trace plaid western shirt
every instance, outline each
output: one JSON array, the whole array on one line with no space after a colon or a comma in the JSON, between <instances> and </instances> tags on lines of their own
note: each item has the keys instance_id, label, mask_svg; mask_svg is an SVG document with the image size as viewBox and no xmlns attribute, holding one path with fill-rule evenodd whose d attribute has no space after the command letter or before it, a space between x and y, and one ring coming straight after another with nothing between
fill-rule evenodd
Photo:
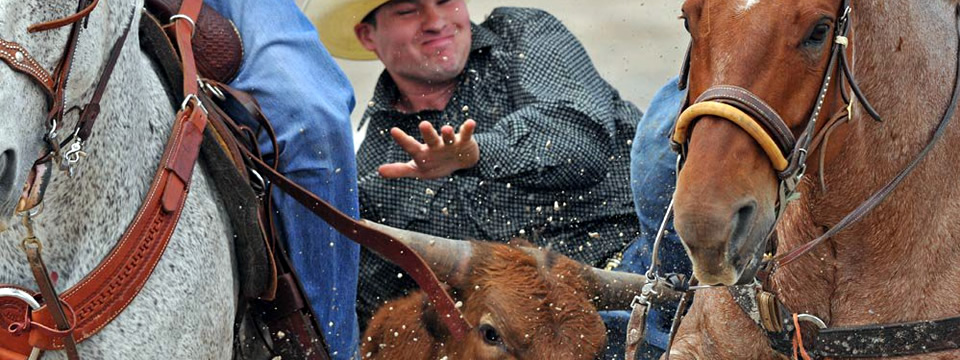
<instances>
[{"instance_id":1,"label":"plaid western shirt","mask_svg":"<svg viewBox=\"0 0 960 360\"><path fill-rule=\"evenodd\" d=\"M472 50L454 94L444 110L401 113L394 108L400 93L387 72L382 73L364 118L370 125L357 155L361 217L391 226L449 238L505 241L519 236L585 263L600 267L637 234L638 223L629 186L630 144L642 113L632 104L620 98L619 93L601 78L581 44L556 18L540 10L517 8L498 8L481 25L472 25ZM481 150L478 165L437 180L385 179L376 170L384 163L405 162L411 159L393 140L388 131L396 126L422 142L417 126L422 121L430 121L436 129L448 123L456 128L469 118L477 122L475 138ZM379 305L415 284L397 268L365 250L361 257L358 309L363 323Z\"/></svg>"}]
</instances>

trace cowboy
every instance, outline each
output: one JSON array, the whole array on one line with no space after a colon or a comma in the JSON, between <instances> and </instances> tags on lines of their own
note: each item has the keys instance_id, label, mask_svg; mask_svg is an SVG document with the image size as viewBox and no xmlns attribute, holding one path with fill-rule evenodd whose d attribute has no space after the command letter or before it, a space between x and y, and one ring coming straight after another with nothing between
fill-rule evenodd
<instances>
[{"instance_id":1,"label":"cowboy","mask_svg":"<svg viewBox=\"0 0 960 360\"><path fill-rule=\"evenodd\" d=\"M633 208L628 179L630 143L642 113L600 77L580 43L556 18L538 9L498 8L482 24L472 24L464 0L335 0L312 18L319 27L321 38L335 57L360 60L380 59L386 67L363 118L370 124L357 156L362 217L387 225L450 238L471 238L504 241L521 236L590 265L601 266L636 236L638 223ZM412 284L398 269L373 256L362 255L359 307L362 320L384 301L400 294Z\"/></svg>"},{"instance_id":2,"label":"cowboy","mask_svg":"<svg viewBox=\"0 0 960 360\"><path fill-rule=\"evenodd\" d=\"M264 133L258 141L266 159L279 155L278 169L286 176L349 215L357 218L356 171L349 117L355 103L350 83L320 42L315 29L293 1L279 0L205 0L207 4L234 22L243 42L244 50L243 63L238 74L229 85L254 95L275 129L278 142L276 150ZM357 245L339 234L284 192L273 191L273 200L277 209L276 222L320 327L332 358L338 360L352 359L356 352L359 336L355 307L359 249Z\"/></svg>"}]
</instances>

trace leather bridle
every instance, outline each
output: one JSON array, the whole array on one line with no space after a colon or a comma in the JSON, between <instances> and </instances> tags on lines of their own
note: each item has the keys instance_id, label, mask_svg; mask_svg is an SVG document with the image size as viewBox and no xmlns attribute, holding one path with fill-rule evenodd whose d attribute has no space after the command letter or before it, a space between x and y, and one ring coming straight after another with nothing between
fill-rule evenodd
<instances>
[{"instance_id":1,"label":"leather bridle","mask_svg":"<svg viewBox=\"0 0 960 360\"><path fill-rule=\"evenodd\" d=\"M59 169L73 176L75 164L84 156L83 146L91 135L94 124L99 116L101 100L132 23L128 24L121 37L116 40L101 73L100 79L89 102L81 107L66 109L66 89L73 66L80 34L86 26L88 16L99 5L99 0L80 0L76 13L66 17L29 26L27 31L31 33L50 30L72 25L63 53L52 73L48 72L23 46L17 43L0 39L0 57L11 69L24 74L41 87L47 99L47 113L45 121L46 130L44 138L47 148L35 163L24 189L24 194L17 206L17 212L25 212L39 205L42 201L42 195L50 175L49 163L55 160L59 161ZM60 139L59 133L64 125L64 116L74 109L79 110L79 116L74 129L64 139Z\"/></svg>"},{"instance_id":2,"label":"leather bridle","mask_svg":"<svg viewBox=\"0 0 960 360\"><path fill-rule=\"evenodd\" d=\"M810 112L810 116L803 131L796 138L780 115L758 96L746 89L732 85L720 85L709 88L689 106L685 105L677 120L671 140L681 159L680 168L686 159L690 134L699 118L710 115L733 122L750 135L760 146L769 158L779 180L776 219L781 217L788 203L796 198L797 188L806 173L808 156L813 151L814 139L823 136L830 130L830 126L817 127L826 97L836 75L841 84L845 80L868 113L878 121L882 121L859 88L844 53L849 44L850 14L849 0L844 0L835 27L835 35L824 77ZM840 89L846 106L831 118L835 119L848 118L851 102ZM689 52L683 71L689 73ZM689 85L684 82L679 85L683 91ZM834 120L826 125L834 125L842 122ZM689 80L689 76L684 74L684 79Z\"/></svg>"},{"instance_id":3,"label":"leather bridle","mask_svg":"<svg viewBox=\"0 0 960 360\"><path fill-rule=\"evenodd\" d=\"M768 280L778 269L791 263L823 242L860 220L886 198L925 158L940 140L954 115L960 98L960 45L959 43L955 86L948 106L938 126L925 147L898 174L821 236L787 252L767 258L752 285L728 287L735 301L767 334L774 349L789 357L792 348L794 356L839 357L880 357L919 354L960 348L960 344L924 335L941 334L944 339L957 335L960 317L899 324L872 325L844 328L830 328L820 319L812 315L792 313L768 287ZM684 105L678 117L672 138L673 145L679 154L677 173L681 171L687 155L689 137L697 119L703 116L713 116L735 123L752 137L770 159L779 179L776 220L780 220L788 203L798 198L797 189L806 171L809 154L824 145L835 127L849 120L852 102L841 86L839 91L846 106L818 128L818 123L826 96L834 78L849 87L868 115L878 122L883 121L859 88L844 51L850 44L849 38L851 9L849 0L844 0L839 10L831 53L822 84L803 131L795 138L779 114L758 96L745 89L729 85L714 86L706 90L691 106ZM809 321L819 328L808 353L801 342L798 347L799 321ZM681 73L680 90L686 89L689 81L689 50ZM776 254L776 241L772 229L766 240L771 255ZM690 302L695 286L676 290L687 291L679 315ZM678 315L674 325L674 333L682 316ZM821 148L820 166L822 170L824 152ZM957 5L957 19L960 19L960 5ZM960 37L960 22L956 31Z\"/></svg>"},{"instance_id":4,"label":"leather bridle","mask_svg":"<svg viewBox=\"0 0 960 360\"><path fill-rule=\"evenodd\" d=\"M0 353L4 358L25 356L31 360L39 357L43 349L59 347L65 350L70 360L80 359L76 344L96 332L83 327L100 326L98 321L109 322L115 315L103 316L99 320L81 325L80 316L86 316L86 310L77 306L88 307L89 302L77 301L75 294L99 285L88 277L83 280L96 285L73 287L62 297L57 293L41 255L42 245L33 232L33 219L40 211L44 192L51 174L50 162L59 160L59 168L73 177L74 166L84 154L82 145L90 138L94 124L100 113L100 103L130 30L134 16L130 15L127 26L112 47L92 96L87 104L76 108L80 113L74 130L61 140L58 133L63 127L65 115L71 111L66 108L66 90L74 62L80 34L86 26L89 15L99 5L99 0L79 0L77 10L74 14L58 19L29 26L27 32L40 32L72 25L64 50L53 72L49 72L18 43L0 39L0 58L13 70L26 75L42 89L47 99L46 131L44 137L46 148L35 162L24 186L16 211L22 215L27 235L21 244L43 299L42 306L30 292L11 286L2 286L0 298L14 298L30 306L22 322L14 322L7 331L20 341L28 341L33 350L22 354L24 343L3 343L4 347L13 346L13 352L0 348ZM120 244L113 252L122 252L131 247ZM149 250L165 245L165 242L154 242L160 245L138 248ZM3 334L6 341L10 341L9 334ZM150 261L142 261L146 267ZM69 149L63 150L69 143ZM85 300L97 300L89 297Z\"/></svg>"}]
</instances>

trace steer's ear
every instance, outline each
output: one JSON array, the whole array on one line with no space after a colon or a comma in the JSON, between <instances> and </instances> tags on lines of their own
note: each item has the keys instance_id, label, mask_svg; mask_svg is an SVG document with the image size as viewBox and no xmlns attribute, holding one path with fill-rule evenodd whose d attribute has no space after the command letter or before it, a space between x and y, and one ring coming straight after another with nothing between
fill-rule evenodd
<instances>
[{"instance_id":1,"label":"steer's ear","mask_svg":"<svg viewBox=\"0 0 960 360\"><path fill-rule=\"evenodd\" d=\"M423 306L421 311L422 315L422 322L425 328L434 339L445 339L451 336L451 334L445 325L426 293L421 292L423 300L422 301ZM458 291L445 284L441 284L444 288L454 299L459 301Z\"/></svg>"}]
</instances>

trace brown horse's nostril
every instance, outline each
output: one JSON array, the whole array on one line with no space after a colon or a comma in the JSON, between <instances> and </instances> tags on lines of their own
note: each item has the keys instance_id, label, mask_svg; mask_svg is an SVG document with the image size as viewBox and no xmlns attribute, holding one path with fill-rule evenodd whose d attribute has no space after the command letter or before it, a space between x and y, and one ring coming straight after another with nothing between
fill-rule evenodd
<instances>
[{"instance_id":1,"label":"brown horse's nostril","mask_svg":"<svg viewBox=\"0 0 960 360\"><path fill-rule=\"evenodd\" d=\"M740 265L741 260L741 250L750 234L754 224L757 205L756 201L751 199L747 201L735 211L731 220L731 232L729 242L729 253L731 262L736 265Z\"/></svg>"}]
</instances>

